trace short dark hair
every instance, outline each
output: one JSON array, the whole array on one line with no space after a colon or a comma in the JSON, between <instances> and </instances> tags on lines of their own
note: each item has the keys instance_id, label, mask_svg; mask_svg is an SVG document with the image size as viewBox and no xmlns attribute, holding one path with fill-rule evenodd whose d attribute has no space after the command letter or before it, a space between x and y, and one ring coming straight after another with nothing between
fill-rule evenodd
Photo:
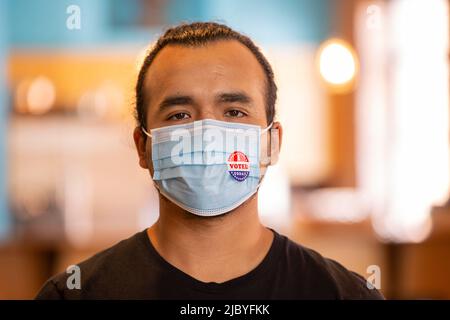
<instances>
[{"instance_id":1,"label":"short dark hair","mask_svg":"<svg viewBox=\"0 0 450 320\"><path fill-rule=\"evenodd\" d=\"M277 88L274 79L273 71L269 63L260 50L249 37L237 32L225 25L213 22L193 22L195 23L183 24L170 28L158 39L156 43L147 54L144 60L139 73L136 86L136 107L135 114L138 125L146 128L146 118L145 97L143 88L146 74L148 69L159 52L166 46L170 44L192 47L201 45L220 40L236 40L247 47L254 55L262 67L266 76L266 90L265 94L266 112L268 123L273 121L275 114L275 105L277 94Z\"/></svg>"}]
</instances>

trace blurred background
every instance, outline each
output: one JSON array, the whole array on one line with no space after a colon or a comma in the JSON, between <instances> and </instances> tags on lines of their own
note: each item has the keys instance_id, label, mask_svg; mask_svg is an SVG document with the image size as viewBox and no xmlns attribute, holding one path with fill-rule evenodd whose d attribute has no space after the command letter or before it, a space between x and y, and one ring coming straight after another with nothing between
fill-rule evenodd
<instances>
[{"instance_id":1,"label":"blurred background","mask_svg":"<svg viewBox=\"0 0 450 320\"><path fill-rule=\"evenodd\" d=\"M33 297L48 277L151 225L158 217L157 196L148 173L140 168L132 139L135 78L147 49L168 26L182 22L213 20L227 24L255 40L273 65L279 90L277 116L286 129L279 163L270 169L260 192L261 217L266 224L354 270L379 287L387 298L450 299L449 102L449 4L447 0L246 0L0 0L0 299L28 299Z\"/></svg>"}]
</instances>

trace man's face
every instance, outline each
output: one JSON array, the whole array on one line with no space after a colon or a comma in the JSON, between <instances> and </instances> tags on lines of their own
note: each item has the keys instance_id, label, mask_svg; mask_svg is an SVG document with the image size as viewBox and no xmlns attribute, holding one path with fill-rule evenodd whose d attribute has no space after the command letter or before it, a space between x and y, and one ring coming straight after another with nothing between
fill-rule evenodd
<instances>
[{"instance_id":1,"label":"man's face","mask_svg":"<svg viewBox=\"0 0 450 320\"><path fill-rule=\"evenodd\" d=\"M267 124L265 100L266 84L264 71L257 60L249 49L237 41L232 40L209 43L203 46L189 47L174 45L169 45L161 50L148 70L144 85L144 91L147 113L146 126L149 131L154 128L186 123L198 120L209 119L258 125L264 128ZM135 130L135 139L140 157L140 166L151 169L151 163L148 162L151 146L147 138L136 141L140 132Z\"/></svg>"}]
</instances>

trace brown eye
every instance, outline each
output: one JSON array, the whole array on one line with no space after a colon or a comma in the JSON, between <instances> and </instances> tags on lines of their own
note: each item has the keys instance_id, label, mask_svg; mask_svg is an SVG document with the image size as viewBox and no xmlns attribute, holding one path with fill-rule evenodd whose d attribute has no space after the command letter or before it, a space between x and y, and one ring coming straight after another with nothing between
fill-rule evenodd
<instances>
[{"instance_id":1,"label":"brown eye","mask_svg":"<svg viewBox=\"0 0 450 320\"><path fill-rule=\"evenodd\" d=\"M186 113L182 112L175 114L170 117L169 116L169 120L182 120L189 119L190 117L190 115Z\"/></svg>"},{"instance_id":2,"label":"brown eye","mask_svg":"<svg viewBox=\"0 0 450 320\"><path fill-rule=\"evenodd\" d=\"M225 113L225 116L230 117L236 118L240 118L246 115L242 112L238 110L230 110Z\"/></svg>"}]
</instances>

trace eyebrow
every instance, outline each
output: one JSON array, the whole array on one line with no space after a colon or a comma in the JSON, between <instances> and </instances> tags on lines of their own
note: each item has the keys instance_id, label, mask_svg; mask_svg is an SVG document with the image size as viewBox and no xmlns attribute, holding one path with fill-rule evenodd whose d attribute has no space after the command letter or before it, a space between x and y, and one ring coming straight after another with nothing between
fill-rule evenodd
<instances>
[{"instance_id":1,"label":"eyebrow","mask_svg":"<svg viewBox=\"0 0 450 320\"><path fill-rule=\"evenodd\" d=\"M229 93L221 93L216 97L216 101L220 103L232 103L236 102L244 104L248 104L252 102L252 98L243 92L231 92Z\"/></svg>"},{"instance_id":2,"label":"eyebrow","mask_svg":"<svg viewBox=\"0 0 450 320\"><path fill-rule=\"evenodd\" d=\"M184 95L173 95L165 98L164 99L159 105L160 110L173 106L182 105L191 105L193 104L193 100L190 96Z\"/></svg>"},{"instance_id":3,"label":"eyebrow","mask_svg":"<svg viewBox=\"0 0 450 320\"><path fill-rule=\"evenodd\" d=\"M251 97L243 92L238 91L236 92L224 92L217 95L215 99L217 103L235 103L250 104L252 101ZM162 102L159 105L159 109L161 110L165 109L169 107L180 105L194 105L194 100L191 96L187 95L172 95L164 98Z\"/></svg>"}]
</instances>

